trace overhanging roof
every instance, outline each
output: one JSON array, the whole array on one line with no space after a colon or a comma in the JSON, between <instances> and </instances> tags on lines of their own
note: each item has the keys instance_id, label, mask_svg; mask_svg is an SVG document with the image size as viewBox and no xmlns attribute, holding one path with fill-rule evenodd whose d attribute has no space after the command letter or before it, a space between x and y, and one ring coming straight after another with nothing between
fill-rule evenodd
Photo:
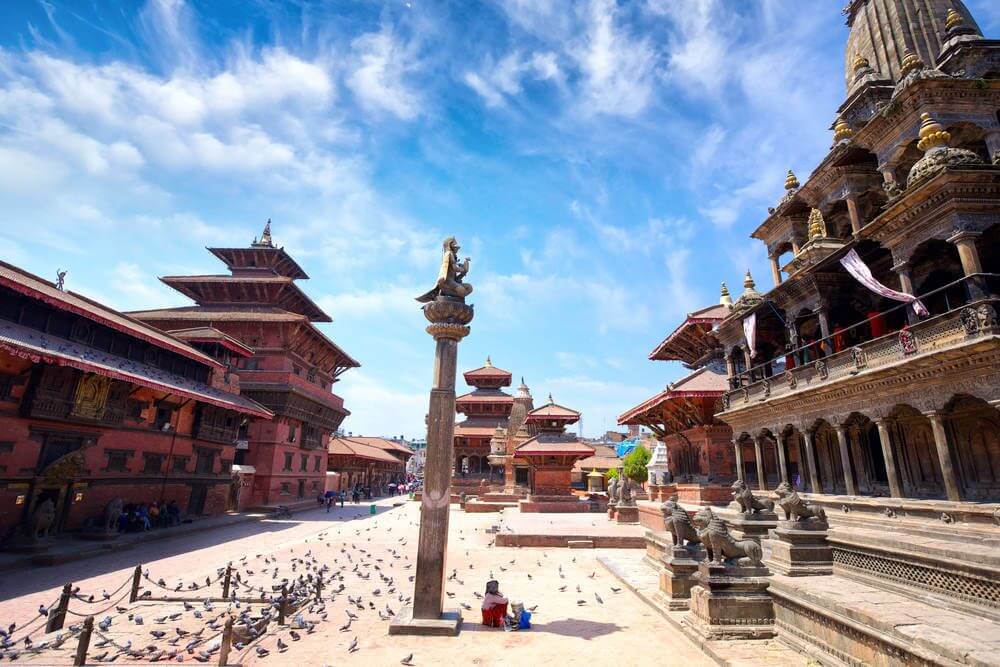
<instances>
[{"instance_id":1,"label":"overhanging roof","mask_svg":"<svg viewBox=\"0 0 1000 667\"><path fill-rule=\"evenodd\" d=\"M729 313L729 309L720 303L688 314L684 321L655 348L649 355L650 360L676 360L688 364L694 364L718 344L712 331L714 327L724 320Z\"/></svg>"},{"instance_id":2,"label":"overhanging roof","mask_svg":"<svg viewBox=\"0 0 1000 667\"><path fill-rule=\"evenodd\" d=\"M654 426L669 421L675 426L696 423L705 423L712 420L712 405L728 388L728 380L724 374L717 373L707 367L703 367L685 377L649 399L619 416L617 424Z\"/></svg>"}]
</instances>

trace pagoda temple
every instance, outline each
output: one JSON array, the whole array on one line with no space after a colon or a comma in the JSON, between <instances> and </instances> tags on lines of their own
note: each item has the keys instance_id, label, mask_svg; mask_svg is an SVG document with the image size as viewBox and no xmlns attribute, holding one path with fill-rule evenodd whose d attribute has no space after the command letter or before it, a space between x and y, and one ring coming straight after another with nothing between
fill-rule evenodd
<instances>
[{"instance_id":1,"label":"pagoda temple","mask_svg":"<svg viewBox=\"0 0 1000 667\"><path fill-rule=\"evenodd\" d=\"M530 474L529 482L530 492L528 498L517 503L521 512L590 512L590 503L581 501L571 490L573 465L578 461L594 455L594 449L579 440L577 436L566 432L566 427L579 421L581 413L555 403L550 395L546 404L527 413L525 425L534 431L535 435L517 446L513 454L528 463Z\"/></svg>"},{"instance_id":2,"label":"pagoda temple","mask_svg":"<svg viewBox=\"0 0 1000 667\"><path fill-rule=\"evenodd\" d=\"M666 447L669 470L669 484L662 480L650 480L650 485L667 487L661 493L665 498L676 493L682 501L698 504L727 504L732 498L728 487L736 475L731 443L732 433L730 427L713 416L721 407L721 397L728 388L722 347L716 338L713 330L729 313L727 302L731 301L724 285L721 303L693 312L649 354L649 360L678 361L693 372L668 386L661 392L621 415L617 423L632 426L640 425L649 428Z\"/></svg>"},{"instance_id":3,"label":"pagoda temple","mask_svg":"<svg viewBox=\"0 0 1000 667\"><path fill-rule=\"evenodd\" d=\"M488 356L484 366L465 372L463 376L467 384L473 387L472 391L456 398L456 411L467 418L456 425L454 431L454 485L461 486L492 478L489 456L491 452L491 441L498 427L506 428L515 399L501 388L511 386L512 376L510 372L494 366Z\"/></svg>"},{"instance_id":4,"label":"pagoda temple","mask_svg":"<svg viewBox=\"0 0 1000 667\"><path fill-rule=\"evenodd\" d=\"M211 327L254 351L239 363L240 391L275 413L274 419L251 421L246 430L246 440L240 442L236 463L251 467L254 472L252 497L254 505L277 505L313 497L325 489L328 439L349 413L331 388L343 372L360 365L318 329L314 323L332 321L295 283L309 277L285 250L273 243L269 219L260 238L243 248L208 248L230 270L230 275L166 276L160 280L197 302L192 306L135 312L132 317L167 331L190 332L201 327Z\"/></svg>"}]
</instances>

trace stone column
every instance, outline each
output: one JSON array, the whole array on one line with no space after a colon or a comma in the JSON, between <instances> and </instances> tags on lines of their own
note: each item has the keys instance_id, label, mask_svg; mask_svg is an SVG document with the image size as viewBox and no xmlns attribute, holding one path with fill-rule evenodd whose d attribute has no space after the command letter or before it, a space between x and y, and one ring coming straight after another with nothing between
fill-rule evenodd
<instances>
[{"instance_id":1,"label":"stone column","mask_svg":"<svg viewBox=\"0 0 1000 667\"><path fill-rule=\"evenodd\" d=\"M943 422L940 414L937 410L924 413L930 421L934 437L937 455L948 500L957 502L961 500L961 495Z\"/></svg>"},{"instance_id":2,"label":"stone column","mask_svg":"<svg viewBox=\"0 0 1000 667\"><path fill-rule=\"evenodd\" d=\"M848 495L854 496L858 494L855 482L851 463L847 430L844 425L838 425L836 429L838 438L839 450L842 463L845 486Z\"/></svg>"},{"instance_id":3,"label":"stone column","mask_svg":"<svg viewBox=\"0 0 1000 667\"><path fill-rule=\"evenodd\" d=\"M775 443L777 454L779 469L780 482L788 483L787 467L786 456L783 439L780 428L776 428L773 432L775 435Z\"/></svg>"},{"instance_id":4,"label":"stone column","mask_svg":"<svg viewBox=\"0 0 1000 667\"><path fill-rule=\"evenodd\" d=\"M737 478L741 481L745 483L744 466L742 445L741 441L734 439L733 441L735 452L735 461Z\"/></svg>"},{"instance_id":5,"label":"stone column","mask_svg":"<svg viewBox=\"0 0 1000 667\"><path fill-rule=\"evenodd\" d=\"M875 420L878 431L885 464L890 492L891 497L902 497L902 493L897 466L888 428L888 423L884 418Z\"/></svg>"},{"instance_id":6,"label":"stone column","mask_svg":"<svg viewBox=\"0 0 1000 667\"><path fill-rule=\"evenodd\" d=\"M779 260L777 255L770 255L769 257L773 280L775 287L779 286L782 281Z\"/></svg>"},{"instance_id":7,"label":"stone column","mask_svg":"<svg viewBox=\"0 0 1000 667\"><path fill-rule=\"evenodd\" d=\"M473 318L473 308L460 300L440 296L423 307L425 316L431 323L425 330L434 337L436 344L433 379L428 412L427 450L424 476L413 604L400 612L389 627L390 634L456 635L463 619L458 611L444 609L447 553L455 414L455 388L458 344L470 331L468 324Z\"/></svg>"},{"instance_id":8,"label":"stone column","mask_svg":"<svg viewBox=\"0 0 1000 667\"><path fill-rule=\"evenodd\" d=\"M857 196L855 193L847 196L846 201L850 222L853 234L857 234L861 231L862 223L858 207Z\"/></svg>"},{"instance_id":9,"label":"stone column","mask_svg":"<svg viewBox=\"0 0 1000 667\"><path fill-rule=\"evenodd\" d=\"M911 266L908 261L898 263L891 268L898 275L902 292L913 295L914 291L911 274ZM918 323L919 319L912 307L908 306L905 309L907 320L910 325L914 325Z\"/></svg>"},{"instance_id":10,"label":"stone column","mask_svg":"<svg viewBox=\"0 0 1000 667\"><path fill-rule=\"evenodd\" d=\"M811 488L811 493L824 493L818 475L814 449L813 436L809 431L803 430L801 433L805 446L805 451L808 471Z\"/></svg>"},{"instance_id":11,"label":"stone column","mask_svg":"<svg viewBox=\"0 0 1000 667\"><path fill-rule=\"evenodd\" d=\"M758 483L758 488L761 490L767 490L764 465L763 462L761 436L755 436L753 439L754 443Z\"/></svg>"},{"instance_id":12,"label":"stone column","mask_svg":"<svg viewBox=\"0 0 1000 667\"><path fill-rule=\"evenodd\" d=\"M815 310L819 322L822 338L827 339L830 335L829 321L826 306L822 304Z\"/></svg>"},{"instance_id":13,"label":"stone column","mask_svg":"<svg viewBox=\"0 0 1000 667\"><path fill-rule=\"evenodd\" d=\"M725 355L725 359L727 371L728 376L730 380L730 387L732 388L735 386L732 381L735 379L735 368L733 360L732 353L730 352Z\"/></svg>"},{"instance_id":14,"label":"stone column","mask_svg":"<svg viewBox=\"0 0 1000 667\"><path fill-rule=\"evenodd\" d=\"M967 278L983 272L982 266L976 242L982 233L969 231L960 231L946 240L957 247L964 274ZM968 292L971 300L977 300L985 297L987 293L985 282L981 276L977 276L968 280Z\"/></svg>"}]
</instances>

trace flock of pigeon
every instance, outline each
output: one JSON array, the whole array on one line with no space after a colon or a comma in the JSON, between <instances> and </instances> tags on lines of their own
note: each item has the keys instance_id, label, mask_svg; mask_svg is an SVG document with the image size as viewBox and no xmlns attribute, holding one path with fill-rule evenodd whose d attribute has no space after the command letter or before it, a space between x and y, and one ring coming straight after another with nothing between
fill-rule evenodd
<instances>
[{"instance_id":1,"label":"flock of pigeon","mask_svg":"<svg viewBox=\"0 0 1000 667\"><path fill-rule=\"evenodd\" d=\"M409 553L407 536L394 540L394 527L397 535L418 524L404 512L394 512L367 523L342 523L318 533L285 550L245 555L233 564L229 599L219 599L224 567L203 582L154 580L148 570L143 572L144 582L138 601L128 607L111 599L118 591L85 596L74 590L74 601L84 602L77 616L88 614L85 607L111 600L107 613L96 615L87 664L178 662L217 663L226 620L233 618L231 662L254 663L287 653L297 641L321 631L333 662L363 650L359 637L371 636L371 625L388 623L403 605L409 604L416 561ZM546 552L522 552L480 575L465 549L465 562L448 573L446 589L447 598L457 598L469 622L478 622L478 606L486 580L499 579L501 584L525 576L529 585L545 566ZM0 660L52 661L55 654L70 663L82 625L80 617L51 637L44 635L44 627L26 633L13 624L0 631ZM576 597L577 606L591 604L584 579L575 575L556 590ZM167 602L157 598L191 594L192 599ZM460 546L467 538L460 529L452 536ZM400 659L402 665L415 665L413 653ZM599 592L591 590L593 603L605 604ZM561 564L556 565L559 578L568 579ZM38 609L42 622L52 607ZM329 642L329 638L343 636L343 642ZM528 610L538 614L538 605L529 605ZM610 587L611 595L620 592L620 588ZM285 655L276 664L288 662Z\"/></svg>"}]
</instances>

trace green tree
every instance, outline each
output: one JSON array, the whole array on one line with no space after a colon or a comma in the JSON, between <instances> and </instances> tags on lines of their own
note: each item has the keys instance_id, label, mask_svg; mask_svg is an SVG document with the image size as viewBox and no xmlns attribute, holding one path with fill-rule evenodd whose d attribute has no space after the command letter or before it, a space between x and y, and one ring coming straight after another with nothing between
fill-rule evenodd
<instances>
[{"instance_id":1,"label":"green tree","mask_svg":"<svg viewBox=\"0 0 1000 667\"><path fill-rule=\"evenodd\" d=\"M607 481L609 482L613 479L617 478L619 475L619 471L615 468L611 468L606 471L605 476Z\"/></svg>"},{"instance_id":2,"label":"green tree","mask_svg":"<svg viewBox=\"0 0 1000 667\"><path fill-rule=\"evenodd\" d=\"M623 462L623 470L625 475L630 479L638 483L644 483L648 477L648 472L646 466L649 462L651 458L651 454L643 445L637 445L631 452L624 457Z\"/></svg>"}]
</instances>

